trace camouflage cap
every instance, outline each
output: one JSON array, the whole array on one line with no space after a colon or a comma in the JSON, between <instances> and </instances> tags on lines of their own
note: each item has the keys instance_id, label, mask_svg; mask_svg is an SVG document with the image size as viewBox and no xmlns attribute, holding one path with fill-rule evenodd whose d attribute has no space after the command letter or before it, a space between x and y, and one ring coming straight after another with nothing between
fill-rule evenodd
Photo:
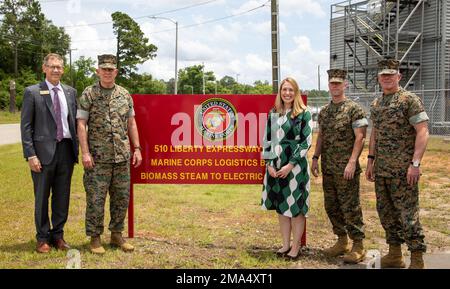
<instances>
[{"instance_id":1,"label":"camouflage cap","mask_svg":"<svg viewBox=\"0 0 450 289\"><path fill-rule=\"evenodd\" d=\"M115 69L117 63L116 56L111 54L104 54L102 55L98 55L98 67L101 68L108 68Z\"/></svg>"},{"instance_id":2,"label":"camouflage cap","mask_svg":"<svg viewBox=\"0 0 450 289\"><path fill-rule=\"evenodd\" d=\"M339 69L331 69L327 71L329 78L329 82L339 82L341 83L345 81L347 73L345 70Z\"/></svg>"},{"instance_id":3,"label":"camouflage cap","mask_svg":"<svg viewBox=\"0 0 450 289\"><path fill-rule=\"evenodd\" d=\"M399 61L395 59L391 58L387 58L380 60L378 63L378 74L397 74L399 71Z\"/></svg>"}]
</instances>

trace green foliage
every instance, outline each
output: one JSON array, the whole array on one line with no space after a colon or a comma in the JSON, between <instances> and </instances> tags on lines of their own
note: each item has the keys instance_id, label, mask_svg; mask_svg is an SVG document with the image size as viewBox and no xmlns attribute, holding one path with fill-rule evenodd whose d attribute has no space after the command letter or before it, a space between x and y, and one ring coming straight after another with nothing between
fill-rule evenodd
<instances>
[{"instance_id":1,"label":"green foliage","mask_svg":"<svg viewBox=\"0 0 450 289\"><path fill-rule=\"evenodd\" d=\"M218 87L218 91L223 91L220 93L227 94L272 94L272 86L266 81L255 81L253 86L246 84L237 83L233 77L229 76L224 76L219 82L220 90Z\"/></svg>"},{"instance_id":2,"label":"green foliage","mask_svg":"<svg viewBox=\"0 0 450 289\"><path fill-rule=\"evenodd\" d=\"M270 85L268 81L263 81L265 82L260 81L256 81L255 83L254 81L254 86L252 90L252 94L272 94L272 85Z\"/></svg>"},{"instance_id":3,"label":"green foliage","mask_svg":"<svg viewBox=\"0 0 450 289\"><path fill-rule=\"evenodd\" d=\"M42 78L42 60L45 55L51 52L57 53L63 56L66 55L70 46L70 38L65 32L63 28L54 26L51 21L46 19L41 10L39 2L35 0L6 0L0 2L0 14L4 15L0 30L0 68L7 73L11 73L18 74L19 70L29 67L35 72L38 78ZM15 61L17 55L17 64Z\"/></svg>"},{"instance_id":4,"label":"green foliage","mask_svg":"<svg viewBox=\"0 0 450 289\"><path fill-rule=\"evenodd\" d=\"M191 94L192 90L191 85L193 88L193 94L203 94L203 76L205 79L205 93L206 91L206 84L210 81L215 81L216 79L213 72L209 71L204 73L204 65L193 65L195 66L190 66L180 70L179 69L178 89L180 93ZM214 94L214 83L211 91Z\"/></svg>"},{"instance_id":5,"label":"green foliage","mask_svg":"<svg viewBox=\"0 0 450 289\"><path fill-rule=\"evenodd\" d=\"M252 87L252 85L237 83L233 77L229 76L225 76L221 79L217 81L213 71L205 72L205 94L215 94L217 90L217 94L272 94L272 87L268 81L256 81ZM194 94L203 94L203 65L195 65L179 70L179 78L178 89L179 93L188 94L192 94L192 88ZM168 85L171 85L170 81Z\"/></svg>"},{"instance_id":6,"label":"green foliage","mask_svg":"<svg viewBox=\"0 0 450 289\"><path fill-rule=\"evenodd\" d=\"M209 81L205 83L205 93L208 94L216 94L216 88L217 90L217 94L219 94L219 89L218 82L216 81Z\"/></svg>"},{"instance_id":7,"label":"green foliage","mask_svg":"<svg viewBox=\"0 0 450 289\"><path fill-rule=\"evenodd\" d=\"M123 79L129 78L137 69L137 64L141 64L150 59L153 59L156 55L157 48L154 44L149 44L149 39L145 37L138 24L130 17L126 14L121 12L115 12L112 14L113 24L113 29L114 33L118 38L118 54L119 77L118 82L123 81Z\"/></svg>"},{"instance_id":8,"label":"green foliage","mask_svg":"<svg viewBox=\"0 0 450 289\"><path fill-rule=\"evenodd\" d=\"M14 112L16 113L11 113L7 110L3 111L4 110L0 110L0 124L15 124L20 123L20 117L21 115L19 111ZM0 93L1 95L1 91Z\"/></svg>"},{"instance_id":9,"label":"green foliage","mask_svg":"<svg viewBox=\"0 0 450 289\"><path fill-rule=\"evenodd\" d=\"M81 94L87 86L91 85L96 82L95 69L96 71L95 65L95 61L91 58L86 58L85 56L81 56L78 60L73 63L72 71L71 73L70 68L67 64L65 67L65 72L62 79L62 82L66 83L72 86L77 89L78 95L82 95Z\"/></svg>"},{"instance_id":10,"label":"green foliage","mask_svg":"<svg viewBox=\"0 0 450 289\"><path fill-rule=\"evenodd\" d=\"M174 78L170 78L169 81L165 82L166 86L166 93L169 94L174 94L175 88L175 82ZM180 90L179 86L177 89L178 89L178 93L181 93Z\"/></svg>"},{"instance_id":11,"label":"green foliage","mask_svg":"<svg viewBox=\"0 0 450 289\"><path fill-rule=\"evenodd\" d=\"M328 91L320 90L312 90L308 92L308 97L311 98L318 98L327 99L329 98L329 94Z\"/></svg>"},{"instance_id":12,"label":"green foliage","mask_svg":"<svg viewBox=\"0 0 450 289\"><path fill-rule=\"evenodd\" d=\"M128 90L131 94L166 94L167 87L166 83L162 80L158 80L154 79L150 74L145 73L143 74L133 74L132 77L124 82L123 84Z\"/></svg>"},{"instance_id":13,"label":"green foliage","mask_svg":"<svg viewBox=\"0 0 450 289\"><path fill-rule=\"evenodd\" d=\"M0 109L7 109L5 108L9 107L9 96L10 98L8 91L2 87L4 86L2 82L0 82L1 87L0 94Z\"/></svg>"},{"instance_id":14,"label":"green foliage","mask_svg":"<svg viewBox=\"0 0 450 289\"><path fill-rule=\"evenodd\" d=\"M238 83L236 81L233 77L229 76L224 76L219 82L221 83L219 84L225 88L231 89L232 86Z\"/></svg>"},{"instance_id":15,"label":"green foliage","mask_svg":"<svg viewBox=\"0 0 450 289\"><path fill-rule=\"evenodd\" d=\"M252 94L252 89L254 88L250 85L244 84L242 84L237 83L232 86L232 94Z\"/></svg>"},{"instance_id":16,"label":"green foliage","mask_svg":"<svg viewBox=\"0 0 450 289\"><path fill-rule=\"evenodd\" d=\"M0 109L4 109L9 108L10 97L9 94L9 88L10 80L14 79L16 83L16 106L20 111L22 104L23 98L23 94L26 87L38 83L38 78L37 80L35 74L30 68L25 68L20 70L18 78L13 78L11 74L7 76L0 74Z\"/></svg>"}]
</instances>

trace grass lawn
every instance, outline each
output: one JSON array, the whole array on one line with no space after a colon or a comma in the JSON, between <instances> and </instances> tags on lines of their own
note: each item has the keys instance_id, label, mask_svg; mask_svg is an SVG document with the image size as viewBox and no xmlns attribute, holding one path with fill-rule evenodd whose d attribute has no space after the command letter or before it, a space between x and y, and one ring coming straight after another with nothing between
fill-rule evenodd
<instances>
[{"instance_id":1,"label":"grass lawn","mask_svg":"<svg viewBox=\"0 0 450 289\"><path fill-rule=\"evenodd\" d=\"M135 252L127 254L106 246L107 252L104 256L93 256L88 249L88 240L84 232L85 195L82 183L82 167L77 165L73 176L70 214L65 229L65 240L81 253L81 268L300 268L337 268L343 261L325 257L320 250L334 243L335 238L323 207L323 195L321 187L321 178L312 177L311 206L307 226L307 239L309 251L295 263L276 258L274 252L281 244L276 213L260 210L261 185L135 185L135 238L131 241L136 247ZM0 268L64 268L68 260L66 253L54 251L46 255L35 253L34 200L31 179L27 164L23 159L20 144L0 146ZM450 161L450 146L440 138L431 138L423 163L423 175L420 186L421 218L430 252L450 249L450 177L448 165ZM361 177L361 199L367 235L366 248L387 251L383 231L376 212L374 186ZM364 171L367 154L367 145L360 160ZM104 244L108 242L110 234L104 234ZM105 221L106 233L109 217L106 212Z\"/></svg>"},{"instance_id":2,"label":"grass lawn","mask_svg":"<svg viewBox=\"0 0 450 289\"><path fill-rule=\"evenodd\" d=\"M20 123L20 111L16 111L15 113L11 113L8 111L6 111L0 110L0 124L7 124Z\"/></svg>"}]
</instances>

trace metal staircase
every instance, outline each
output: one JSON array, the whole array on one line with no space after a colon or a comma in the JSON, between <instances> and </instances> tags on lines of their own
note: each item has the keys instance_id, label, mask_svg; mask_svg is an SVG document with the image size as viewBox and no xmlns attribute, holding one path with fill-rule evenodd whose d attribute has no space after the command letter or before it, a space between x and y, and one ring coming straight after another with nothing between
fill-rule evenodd
<instances>
[{"instance_id":1,"label":"metal staircase","mask_svg":"<svg viewBox=\"0 0 450 289\"><path fill-rule=\"evenodd\" d=\"M377 83L377 61L387 56L394 57L400 61L400 70L403 75L402 86L408 87L417 76L421 80L420 66L421 59L411 58L411 51L418 51L418 55L422 55L423 29L423 16L426 0L370 0L357 2L349 0L344 9L344 65L348 71L349 79L354 91L373 91ZM420 28L412 30L408 24L412 17L420 17Z\"/></svg>"}]
</instances>

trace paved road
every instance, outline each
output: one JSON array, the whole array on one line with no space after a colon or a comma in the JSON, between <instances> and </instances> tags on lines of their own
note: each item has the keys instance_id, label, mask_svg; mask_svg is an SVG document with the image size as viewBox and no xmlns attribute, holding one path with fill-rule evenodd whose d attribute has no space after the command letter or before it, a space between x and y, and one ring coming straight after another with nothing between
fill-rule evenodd
<instances>
[{"instance_id":1,"label":"paved road","mask_svg":"<svg viewBox=\"0 0 450 289\"><path fill-rule=\"evenodd\" d=\"M20 124L4 124L0 125L0 145L19 143L21 142Z\"/></svg>"},{"instance_id":2,"label":"paved road","mask_svg":"<svg viewBox=\"0 0 450 289\"><path fill-rule=\"evenodd\" d=\"M424 256L425 267L428 269L450 269L450 252L435 252L433 253L426 253ZM362 262L360 264L352 265L342 263L340 267L343 269L366 269L367 265L370 261L370 257L366 257L366 259ZM407 268L410 263L410 256L404 256L405 261Z\"/></svg>"}]
</instances>

